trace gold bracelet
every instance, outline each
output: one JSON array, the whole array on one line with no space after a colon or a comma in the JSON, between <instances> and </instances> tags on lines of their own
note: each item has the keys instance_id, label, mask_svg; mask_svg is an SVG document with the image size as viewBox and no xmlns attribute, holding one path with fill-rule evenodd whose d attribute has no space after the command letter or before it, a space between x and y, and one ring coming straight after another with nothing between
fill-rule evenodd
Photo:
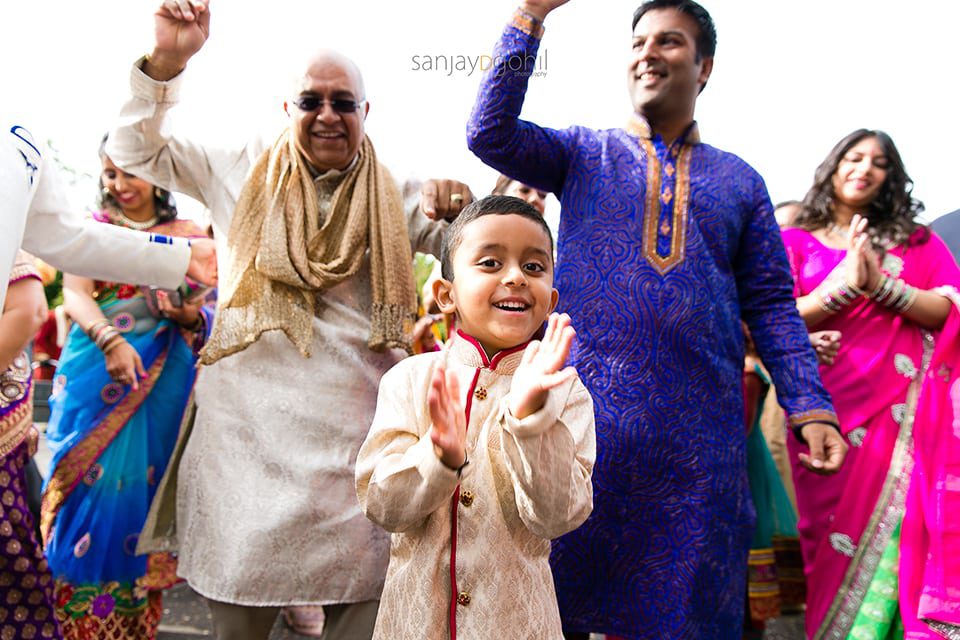
<instances>
[{"instance_id":1,"label":"gold bracelet","mask_svg":"<svg viewBox=\"0 0 960 640\"><path fill-rule=\"evenodd\" d=\"M510 24L515 28L526 34L538 39L542 39L544 32L543 21L521 8L517 8Z\"/></svg>"},{"instance_id":2,"label":"gold bracelet","mask_svg":"<svg viewBox=\"0 0 960 640\"><path fill-rule=\"evenodd\" d=\"M116 338L112 340L103 347L102 351L103 355L107 355L111 351L113 350L123 342L127 342L124 338L118 334Z\"/></svg>"},{"instance_id":3,"label":"gold bracelet","mask_svg":"<svg viewBox=\"0 0 960 640\"><path fill-rule=\"evenodd\" d=\"M93 329L100 329L111 325L110 321L105 318L98 319L94 319L85 324L84 332L91 340L95 340L97 332Z\"/></svg>"}]
</instances>

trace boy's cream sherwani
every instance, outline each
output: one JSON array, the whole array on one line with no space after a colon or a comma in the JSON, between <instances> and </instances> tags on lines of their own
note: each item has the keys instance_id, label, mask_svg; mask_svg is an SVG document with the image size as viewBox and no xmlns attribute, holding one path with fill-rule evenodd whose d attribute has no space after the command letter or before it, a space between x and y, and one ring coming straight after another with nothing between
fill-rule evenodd
<instances>
[{"instance_id":1,"label":"boy's cream sherwani","mask_svg":"<svg viewBox=\"0 0 960 640\"><path fill-rule=\"evenodd\" d=\"M578 377L550 392L544 408L520 421L509 414L507 397L523 348L502 352L489 361L473 339L457 335L446 352L424 354L400 362L382 378L375 419L358 457L356 472L358 496L367 516L393 533L389 566L374 638L396 640L450 638L450 624L455 624L457 639L466 640L500 637L552 640L563 638L549 562L550 540L579 526L592 510L591 473L595 458L593 402ZM436 457L429 433L431 423L426 398L433 371L442 358L458 377L468 417L467 452L469 462L460 478Z\"/></svg>"}]
</instances>

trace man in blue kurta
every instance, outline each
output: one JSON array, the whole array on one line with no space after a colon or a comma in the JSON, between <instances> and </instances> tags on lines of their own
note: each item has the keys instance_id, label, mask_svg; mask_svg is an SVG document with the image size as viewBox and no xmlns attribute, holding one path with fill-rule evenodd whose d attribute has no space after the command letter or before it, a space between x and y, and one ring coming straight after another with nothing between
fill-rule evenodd
<instances>
[{"instance_id":1,"label":"man in blue kurta","mask_svg":"<svg viewBox=\"0 0 960 640\"><path fill-rule=\"evenodd\" d=\"M846 451L830 401L820 382L815 356L792 297L792 277L762 177L740 158L702 143L693 116L695 103L712 70L716 36L709 14L690 0L652 0L635 13L629 84L635 111L626 128L600 131L578 126L557 131L519 120L528 78L534 69L545 16L567 0L527 0L503 32L468 126L468 145L485 163L520 181L557 194L561 201L557 281L562 307L579 331L574 363L595 400L598 449L594 474L595 510L583 527L556 541L551 559L566 637L583 638L591 631L631 638L690 639L740 638L745 599L745 581L753 515L747 480L741 377L744 347L741 318L746 321L770 371L795 434L811 446L801 461L821 474L837 471Z\"/></svg>"}]
</instances>

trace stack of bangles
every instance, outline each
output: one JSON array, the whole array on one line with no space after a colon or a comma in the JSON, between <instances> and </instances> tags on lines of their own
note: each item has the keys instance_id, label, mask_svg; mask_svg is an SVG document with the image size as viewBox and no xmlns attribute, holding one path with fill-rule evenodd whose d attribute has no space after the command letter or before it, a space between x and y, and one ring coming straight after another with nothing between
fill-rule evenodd
<instances>
[{"instance_id":1,"label":"stack of bangles","mask_svg":"<svg viewBox=\"0 0 960 640\"><path fill-rule=\"evenodd\" d=\"M918 296L918 289L907 284L903 280L883 274L874 290L870 295L871 298L889 308L901 313L905 312L913 306Z\"/></svg>"},{"instance_id":2,"label":"stack of bangles","mask_svg":"<svg viewBox=\"0 0 960 640\"><path fill-rule=\"evenodd\" d=\"M845 281L841 281L828 289L819 296L818 302L821 309L831 314L839 312L841 309L849 306L865 293L860 288Z\"/></svg>"},{"instance_id":3,"label":"stack of bangles","mask_svg":"<svg viewBox=\"0 0 960 640\"><path fill-rule=\"evenodd\" d=\"M105 354L109 353L113 349L117 347L123 340L119 331L107 319L101 319L89 323L85 330L92 342Z\"/></svg>"}]
</instances>

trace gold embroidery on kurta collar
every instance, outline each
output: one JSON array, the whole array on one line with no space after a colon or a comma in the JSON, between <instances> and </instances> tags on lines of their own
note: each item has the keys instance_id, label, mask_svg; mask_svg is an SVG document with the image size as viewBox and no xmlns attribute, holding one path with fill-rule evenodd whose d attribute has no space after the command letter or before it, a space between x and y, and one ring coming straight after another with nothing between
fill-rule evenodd
<instances>
[{"instance_id":1,"label":"gold embroidery on kurta collar","mask_svg":"<svg viewBox=\"0 0 960 640\"><path fill-rule=\"evenodd\" d=\"M683 261L685 254L690 185L690 161L693 147L689 144L677 142L671 150L677 152L676 160L668 159L663 168L655 146L650 139L641 137L639 141L646 154L647 169L646 184L646 204L644 214L643 248L646 259L661 275L665 274Z\"/></svg>"},{"instance_id":2,"label":"gold embroidery on kurta collar","mask_svg":"<svg viewBox=\"0 0 960 640\"><path fill-rule=\"evenodd\" d=\"M691 123L686 132L665 149L660 139L655 144L653 131L645 119L634 113L624 129L631 135L636 137L646 156L646 197L644 215L643 250L647 261L663 276L683 261L685 256L687 225L690 195L690 165L693 147L700 143L699 131L696 122Z\"/></svg>"}]
</instances>

